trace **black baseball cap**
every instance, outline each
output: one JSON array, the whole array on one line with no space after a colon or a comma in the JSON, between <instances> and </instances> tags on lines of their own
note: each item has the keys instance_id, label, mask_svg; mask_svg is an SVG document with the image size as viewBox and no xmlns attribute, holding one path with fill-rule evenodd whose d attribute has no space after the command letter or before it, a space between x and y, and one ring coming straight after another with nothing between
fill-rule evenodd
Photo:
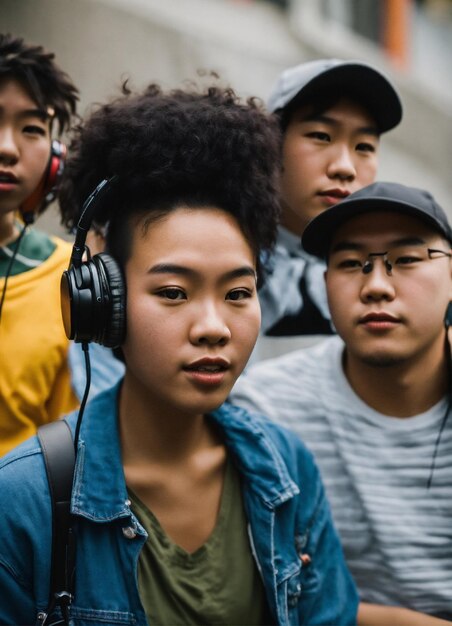
<instances>
[{"instance_id":1,"label":"black baseball cap","mask_svg":"<svg viewBox=\"0 0 452 626\"><path fill-rule=\"evenodd\" d=\"M268 99L267 107L270 112L277 112L287 107L295 98L308 96L326 88L333 90L337 89L340 94L348 89L352 93L359 94L360 98L374 118L380 132L385 132L397 126L402 118L402 104L397 91L385 75L368 64L357 61L348 61L337 59L322 59L304 63L284 70L278 79Z\"/></svg>"},{"instance_id":2,"label":"black baseball cap","mask_svg":"<svg viewBox=\"0 0 452 626\"><path fill-rule=\"evenodd\" d=\"M302 237L303 248L310 254L323 258L327 256L333 237L338 228L350 219L358 215L379 211L387 211L405 214L418 218L438 232L452 244L452 229L444 211L428 191L395 183L387 182L377 182L363 188L312 219L304 230Z\"/></svg>"}]
</instances>

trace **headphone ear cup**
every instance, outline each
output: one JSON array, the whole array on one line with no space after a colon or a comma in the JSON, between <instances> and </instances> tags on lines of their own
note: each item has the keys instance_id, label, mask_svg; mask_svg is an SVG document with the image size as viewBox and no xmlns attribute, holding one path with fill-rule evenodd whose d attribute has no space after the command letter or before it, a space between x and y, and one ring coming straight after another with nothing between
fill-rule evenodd
<instances>
[{"instance_id":1,"label":"headphone ear cup","mask_svg":"<svg viewBox=\"0 0 452 626\"><path fill-rule=\"evenodd\" d=\"M98 269L102 293L102 300L108 303L108 312L104 319L104 328L100 329L99 337L94 338L94 341L108 347L114 348L120 346L124 340L126 328L126 290L125 283L120 266L114 258L106 253L99 253L91 259Z\"/></svg>"},{"instance_id":2,"label":"headphone ear cup","mask_svg":"<svg viewBox=\"0 0 452 626\"><path fill-rule=\"evenodd\" d=\"M57 194L59 185L63 174L66 154L67 150L65 145L57 140L52 140L50 154L48 164L44 173L38 185L29 197L25 199L20 208L21 213L25 223L29 224L33 222L36 215L43 212L46 207L55 199Z\"/></svg>"},{"instance_id":3,"label":"headphone ear cup","mask_svg":"<svg viewBox=\"0 0 452 626\"><path fill-rule=\"evenodd\" d=\"M61 281L61 298L62 314L65 331L68 338L77 342L85 343L94 342L109 347L117 347L124 341L126 326L126 292L121 270L115 259L108 254L100 253L78 267L71 267L63 273Z\"/></svg>"},{"instance_id":4,"label":"headphone ear cup","mask_svg":"<svg viewBox=\"0 0 452 626\"><path fill-rule=\"evenodd\" d=\"M55 199L64 170L67 150L66 145L57 140L52 140L50 157L48 166L46 172L43 187L43 195L44 207Z\"/></svg>"}]
</instances>

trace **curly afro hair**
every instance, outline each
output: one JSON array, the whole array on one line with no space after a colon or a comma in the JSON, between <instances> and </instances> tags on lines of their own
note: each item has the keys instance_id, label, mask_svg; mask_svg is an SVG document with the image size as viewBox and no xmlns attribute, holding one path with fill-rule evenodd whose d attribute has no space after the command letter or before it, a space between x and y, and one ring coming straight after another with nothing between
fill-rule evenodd
<instances>
[{"instance_id":1,"label":"curly afro hair","mask_svg":"<svg viewBox=\"0 0 452 626\"><path fill-rule=\"evenodd\" d=\"M62 222L69 230L75 227L84 200L102 179L119 176L114 193L97 212L95 219L97 225L109 224L107 235L107 248L123 266L129 253L127 240L114 241L119 234L127 231L127 222L132 215L142 214L151 222L153 214L159 216L181 206L195 207L215 206L233 214L259 260L261 250L270 249L274 243L280 206L278 188L280 164L280 131L275 118L267 115L256 98L241 102L232 89L213 86L202 89L193 86L164 93L158 85L152 84L139 94L133 94L123 85L123 96L97 109L86 122L77 128L71 145L60 197Z\"/></svg>"},{"instance_id":2,"label":"curly afro hair","mask_svg":"<svg viewBox=\"0 0 452 626\"><path fill-rule=\"evenodd\" d=\"M58 122L58 131L60 135L70 125L71 115L75 115L78 96L78 91L66 73L59 68L54 61L54 54L48 52L41 46L27 45L22 38L14 37L9 34L0 34L0 80L12 78L20 82L27 91L32 99L44 110L50 107L54 110L54 117Z\"/></svg>"}]
</instances>

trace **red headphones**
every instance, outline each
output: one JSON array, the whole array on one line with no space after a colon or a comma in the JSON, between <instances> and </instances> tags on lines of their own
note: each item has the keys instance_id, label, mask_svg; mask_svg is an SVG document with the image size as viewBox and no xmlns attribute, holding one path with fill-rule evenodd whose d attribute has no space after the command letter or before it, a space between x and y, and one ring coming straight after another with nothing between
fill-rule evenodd
<instances>
[{"instance_id":1,"label":"red headphones","mask_svg":"<svg viewBox=\"0 0 452 626\"><path fill-rule=\"evenodd\" d=\"M57 140L52 140L49 161L45 171L38 185L31 195L24 201L20 208L20 212L25 223L29 224L33 222L36 215L41 212L55 199L64 169L64 164L67 150L65 145Z\"/></svg>"}]
</instances>

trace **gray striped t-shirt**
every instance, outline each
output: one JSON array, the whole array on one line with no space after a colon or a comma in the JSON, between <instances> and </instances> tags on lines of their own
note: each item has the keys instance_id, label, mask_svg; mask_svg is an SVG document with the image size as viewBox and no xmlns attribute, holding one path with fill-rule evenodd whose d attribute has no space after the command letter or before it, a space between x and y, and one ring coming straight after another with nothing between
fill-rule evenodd
<instances>
[{"instance_id":1,"label":"gray striped t-shirt","mask_svg":"<svg viewBox=\"0 0 452 626\"><path fill-rule=\"evenodd\" d=\"M296 432L313 452L320 468L349 566L358 586L362 600L379 604L400 605L431 614L452 614L452 415L448 420L439 446L432 486L426 490L436 438L447 404L445 399L423 414L403 419L382 415L366 405L352 390L342 370L343 342L337 337L331 337L311 348L296 351L278 358L261 362L250 368L236 384L231 395L232 402L263 414Z\"/></svg>"}]
</instances>

